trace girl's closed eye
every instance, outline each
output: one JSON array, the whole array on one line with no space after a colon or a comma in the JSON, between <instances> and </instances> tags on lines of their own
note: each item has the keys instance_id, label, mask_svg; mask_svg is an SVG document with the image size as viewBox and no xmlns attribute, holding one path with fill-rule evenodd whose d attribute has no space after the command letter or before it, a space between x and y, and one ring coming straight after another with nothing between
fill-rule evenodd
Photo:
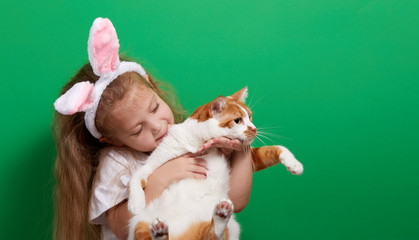
<instances>
[{"instance_id":1,"label":"girl's closed eye","mask_svg":"<svg viewBox=\"0 0 419 240\"><path fill-rule=\"evenodd\" d=\"M141 134L143 128L141 124L139 130L134 133L134 134L132 135L137 136Z\"/></svg>"},{"instance_id":2,"label":"girl's closed eye","mask_svg":"<svg viewBox=\"0 0 419 240\"><path fill-rule=\"evenodd\" d=\"M153 108L152 113L158 112L157 111L160 105L159 103L156 103L156 106Z\"/></svg>"}]
</instances>

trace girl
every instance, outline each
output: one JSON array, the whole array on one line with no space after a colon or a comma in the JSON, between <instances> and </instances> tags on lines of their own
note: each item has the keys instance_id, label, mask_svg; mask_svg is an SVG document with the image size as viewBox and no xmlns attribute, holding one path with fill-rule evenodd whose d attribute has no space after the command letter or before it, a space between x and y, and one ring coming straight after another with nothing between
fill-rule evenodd
<instances>
[{"instance_id":1,"label":"girl","mask_svg":"<svg viewBox=\"0 0 419 240\"><path fill-rule=\"evenodd\" d=\"M125 239L128 234L128 223L131 216L127 208L128 186L130 176L134 169L142 166L147 157L163 139L168 128L186 118L184 112L174 97L161 90L160 86L149 76L139 64L132 62L120 61L118 56L119 42L111 22L107 19L98 18L94 22L90 32L88 44L89 62L62 88L62 95L54 104L57 111L53 125L56 140L57 156L55 171L57 181L55 215L54 239ZM225 138L216 138L205 143L199 151L203 152L210 147L218 147L231 156L231 176L229 197L233 201L236 212L240 212L247 204L250 194L253 170L250 155L243 152L239 141ZM158 197L169 184L185 178L205 179L206 173L205 162L196 155L188 154L167 162L148 177L147 185L144 189L147 203Z\"/></svg>"}]
</instances>

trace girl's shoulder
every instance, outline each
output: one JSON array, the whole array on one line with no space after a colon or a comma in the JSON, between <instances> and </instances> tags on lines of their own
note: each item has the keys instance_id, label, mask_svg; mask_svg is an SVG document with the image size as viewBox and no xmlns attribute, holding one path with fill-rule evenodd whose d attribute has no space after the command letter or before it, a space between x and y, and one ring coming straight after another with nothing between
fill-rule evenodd
<instances>
[{"instance_id":1,"label":"girl's shoulder","mask_svg":"<svg viewBox=\"0 0 419 240\"><path fill-rule=\"evenodd\" d=\"M137 152L119 148L111 147L103 150L100 155L99 166L98 172L102 172L104 168L109 170L114 169L113 171L116 169L131 169L143 165L147 157L147 155L143 153Z\"/></svg>"},{"instance_id":2,"label":"girl's shoulder","mask_svg":"<svg viewBox=\"0 0 419 240\"><path fill-rule=\"evenodd\" d=\"M126 151L122 149L112 148L101 151L99 167L96 172L92 190L92 194L90 202L90 217L89 219L92 224L102 224L106 223L106 219L104 215L106 211L119 203L128 197L128 188L131 175L135 169L142 166L147 156L145 154Z\"/></svg>"}]
</instances>

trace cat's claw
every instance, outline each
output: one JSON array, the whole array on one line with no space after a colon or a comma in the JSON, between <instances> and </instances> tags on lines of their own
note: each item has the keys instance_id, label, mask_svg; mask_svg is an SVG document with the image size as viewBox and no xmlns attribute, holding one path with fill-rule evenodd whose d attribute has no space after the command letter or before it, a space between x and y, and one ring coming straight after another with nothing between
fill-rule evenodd
<instances>
[{"instance_id":1,"label":"cat's claw","mask_svg":"<svg viewBox=\"0 0 419 240\"><path fill-rule=\"evenodd\" d=\"M166 224L161 220L157 218L149 225L149 230L153 240L159 240L168 239L168 228Z\"/></svg>"},{"instance_id":2,"label":"cat's claw","mask_svg":"<svg viewBox=\"0 0 419 240\"><path fill-rule=\"evenodd\" d=\"M288 149L282 146L278 146L281 150L282 152L280 156L281 163L286 167L288 171L295 175L301 175L303 172L303 166L294 156Z\"/></svg>"}]
</instances>

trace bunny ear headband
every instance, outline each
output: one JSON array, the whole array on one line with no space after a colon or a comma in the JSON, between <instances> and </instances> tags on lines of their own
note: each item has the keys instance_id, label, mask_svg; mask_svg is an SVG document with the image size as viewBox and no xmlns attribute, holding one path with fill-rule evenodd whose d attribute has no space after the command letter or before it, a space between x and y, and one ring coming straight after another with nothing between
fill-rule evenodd
<instances>
[{"instance_id":1,"label":"bunny ear headband","mask_svg":"<svg viewBox=\"0 0 419 240\"><path fill-rule=\"evenodd\" d=\"M119 41L117 37L116 31L113 25L109 19L97 18L93 23L90 32L88 43L88 50L89 60L94 72L99 78L94 84L87 81L78 83L57 99L54 104L55 109L62 114L67 115L71 115L77 112L85 112L85 123L87 128L92 135L98 139L102 136L96 128L95 123L96 112L102 93L109 84L120 75L126 72L135 72L146 78L146 73L139 63L120 61L119 56Z\"/></svg>"}]
</instances>

